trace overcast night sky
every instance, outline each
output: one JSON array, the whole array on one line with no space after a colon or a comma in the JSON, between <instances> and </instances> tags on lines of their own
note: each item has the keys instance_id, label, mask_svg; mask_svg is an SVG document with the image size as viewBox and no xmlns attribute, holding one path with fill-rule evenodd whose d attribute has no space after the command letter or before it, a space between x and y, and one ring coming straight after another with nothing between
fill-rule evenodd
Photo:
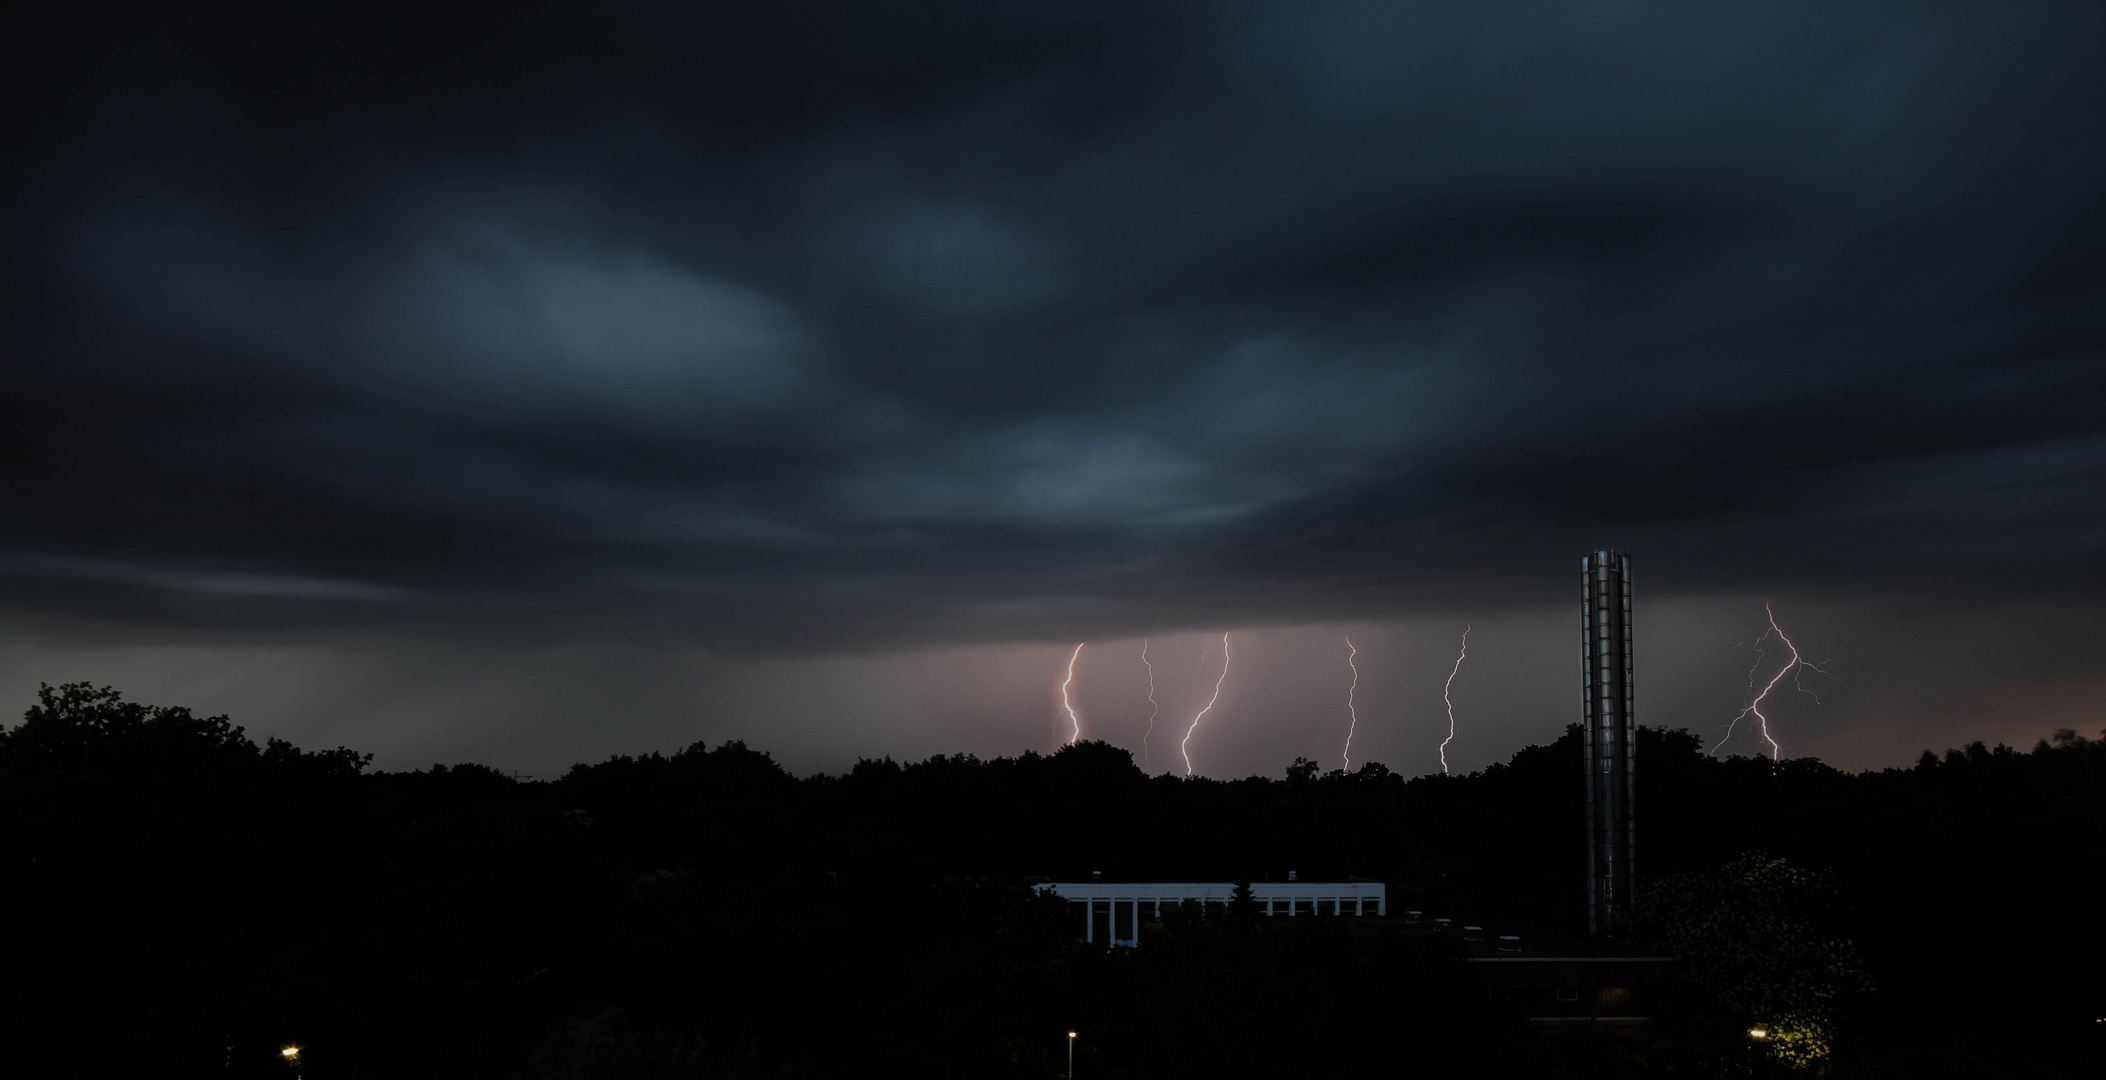
<instances>
[{"instance_id":1,"label":"overcast night sky","mask_svg":"<svg viewBox=\"0 0 2106 1080\"><path fill-rule=\"evenodd\" d=\"M1166 769L1233 647L1219 702L1189 746L1200 774L1277 774L1294 755L1341 763L1352 636L1360 670L1354 761L1433 771L1462 627L1451 763L1477 769L1578 719L1579 556L1612 545L1634 557L1639 719L1722 737L1758 667L1764 605L1827 670L1771 710L1785 752L1863 769L1976 738L2028 745L2058 727L2106 728L2106 17L2097 4L1003 4L71 5L4 28L7 147L0 180L0 716L17 717L41 682L108 682L137 699L228 712L253 733L373 751L384 769L470 759L547 776L575 761L740 737L799 771L842 769L861 756L1051 751L1070 735L1058 688L1076 642L1079 726ZM1161 708L1147 745L1145 639Z\"/></svg>"}]
</instances>

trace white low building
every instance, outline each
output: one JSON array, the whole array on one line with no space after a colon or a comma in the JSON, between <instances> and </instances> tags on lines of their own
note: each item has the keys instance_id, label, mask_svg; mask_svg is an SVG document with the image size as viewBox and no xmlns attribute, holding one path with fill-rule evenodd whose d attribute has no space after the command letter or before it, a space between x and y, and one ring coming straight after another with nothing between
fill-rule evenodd
<instances>
[{"instance_id":1,"label":"white low building","mask_svg":"<svg viewBox=\"0 0 2106 1080\"><path fill-rule=\"evenodd\" d=\"M1141 926L1158 918L1159 913L1188 901L1226 906L1237 886L1224 882L1124 882L1092 881L1043 883L1038 888L1069 900L1084 941L1126 946L1137 945ZM1274 917L1378 917L1385 914L1386 885L1378 881L1292 881L1283 882L1251 882L1250 887L1259 914Z\"/></svg>"}]
</instances>

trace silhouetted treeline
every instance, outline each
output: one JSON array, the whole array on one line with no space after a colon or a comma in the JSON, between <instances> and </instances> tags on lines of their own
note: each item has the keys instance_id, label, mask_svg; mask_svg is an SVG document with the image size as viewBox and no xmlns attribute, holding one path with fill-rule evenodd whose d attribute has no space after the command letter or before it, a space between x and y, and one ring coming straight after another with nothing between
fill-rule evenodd
<instances>
[{"instance_id":1,"label":"silhouetted treeline","mask_svg":"<svg viewBox=\"0 0 2106 1080\"><path fill-rule=\"evenodd\" d=\"M1526 937L1577 933L1581 909L1580 759L1577 732L1472 775L1403 778L1372 762L1349 775L1297 762L1283 779L1209 780L1143 776L1126 752L1098 742L1015 758L861 762L845 775L798 778L740 743L576 766L558 781L523 781L474 764L383 774L352 750L305 752L274 739L259 747L225 719L127 703L110 691L75 685L45 690L22 724L0 734L0 836L8 871L9 1015L21 1053L165 1075L286 1074L277 1047L303 1043L303 1075L334 1076L1056 1075L1065 1065L1065 1031L1077 1030L1078 1075L1320 1075L1374 1065L1674 1074L1624 1042L1566 1055L1476 1009L1436 943L1348 924L1175 914L1142 949L1109 953L1075 944L1065 905L1030 891L1030 875L1229 880L1357 875L1390 882L1392 907L1490 921ZM1713 867L1753 850L1833 873L1851 933L1880 989L1843 1030L1838 1071L2028 1075L2084 1052L2089 1021L2106 1013L2093 917L2106 840L2106 746L2066 732L2026 753L1976 745L1902 769L1849 775L1814 761L1712 760L1686 732L1640 731L1640 878Z\"/></svg>"}]
</instances>

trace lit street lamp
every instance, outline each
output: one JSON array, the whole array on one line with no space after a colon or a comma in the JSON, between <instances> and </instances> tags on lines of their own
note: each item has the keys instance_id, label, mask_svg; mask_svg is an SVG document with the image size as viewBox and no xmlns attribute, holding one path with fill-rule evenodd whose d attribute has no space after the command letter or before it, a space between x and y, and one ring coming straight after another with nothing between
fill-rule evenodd
<instances>
[{"instance_id":1,"label":"lit street lamp","mask_svg":"<svg viewBox=\"0 0 2106 1080\"><path fill-rule=\"evenodd\" d=\"M1068 1080L1073 1080L1074 1073L1073 1062L1074 1042L1079 1032L1070 1030L1067 1034L1068 1042Z\"/></svg>"}]
</instances>

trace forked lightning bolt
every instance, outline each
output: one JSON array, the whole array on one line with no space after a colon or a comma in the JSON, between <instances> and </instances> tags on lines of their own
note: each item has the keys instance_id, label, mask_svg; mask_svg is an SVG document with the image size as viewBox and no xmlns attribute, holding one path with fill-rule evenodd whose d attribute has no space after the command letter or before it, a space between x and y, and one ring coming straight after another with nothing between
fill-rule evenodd
<instances>
[{"instance_id":1,"label":"forked lightning bolt","mask_svg":"<svg viewBox=\"0 0 2106 1080\"><path fill-rule=\"evenodd\" d=\"M1345 770L1351 772L1350 755L1350 745L1357 726L1357 712L1354 699L1357 688L1358 675L1355 660L1358 652L1347 635L1345 641L1349 648L1348 663L1352 673L1352 680L1348 690L1349 727L1342 756Z\"/></svg>"},{"instance_id":2,"label":"forked lightning bolt","mask_svg":"<svg viewBox=\"0 0 2106 1080\"><path fill-rule=\"evenodd\" d=\"M1079 719L1070 701L1069 688L1073 681L1076 663L1085 644L1078 644L1071 656L1067 669L1066 677L1061 687L1064 708L1070 717L1073 730L1069 742L1070 746L1079 740Z\"/></svg>"},{"instance_id":3,"label":"forked lightning bolt","mask_svg":"<svg viewBox=\"0 0 2106 1080\"><path fill-rule=\"evenodd\" d=\"M1445 747L1454 739L1456 728L1451 693L1453 681L1467 655L1467 638L1471 628L1467 623L1461 641L1461 650L1444 687L1444 700L1446 704L1449 723L1448 735L1439 746L1439 751L1443 775L1449 774L1449 766L1445 754Z\"/></svg>"},{"instance_id":4,"label":"forked lightning bolt","mask_svg":"<svg viewBox=\"0 0 2106 1080\"><path fill-rule=\"evenodd\" d=\"M1739 721L1752 716L1762 737L1770 745L1772 762L1781 760L1781 748L1771 735L1762 705L1770 694L1788 674L1792 676L1796 688L1820 700L1817 693L1804 687L1800 680L1805 668L1832 678L1836 676L1813 663L1805 661L1794 643L1778 624L1770 604L1766 602L1764 607L1770 627L1756 641L1757 657L1749 672L1748 688L1752 693L1756 672L1768 654L1760 646L1773 635L1789 650L1789 659L1753 699L1728 723L1725 735L1711 752L1715 755L1732 736Z\"/></svg>"},{"instance_id":5,"label":"forked lightning bolt","mask_svg":"<svg viewBox=\"0 0 2106 1080\"><path fill-rule=\"evenodd\" d=\"M1149 641L1145 636L1141 658L1147 669L1149 688L1148 698L1151 705L1151 713L1143 740L1144 760L1144 773L1151 771L1149 744L1149 738L1152 734L1153 727L1159 713L1159 705L1155 697L1155 683L1152 664L1148 658Z\"/></svg>"},{"instance_id":6,"label":"forked lightning bolt","mask_svg":"<svg viewBox=\"0 0 2106 1080\"><path fill-rule=\"evenodd\" d=\"M1222 685L1229 670L1230 659L1229 644L1229 634L1225 632L1223 636L1224 664L1212 697L1208 703L1194 718L1180 745L1181 754L1184 759L1186 777L1193 775L1188 750L1189 741L1197 729L1201 720L1217 703Z\"/></svg>"}]
</instances>

